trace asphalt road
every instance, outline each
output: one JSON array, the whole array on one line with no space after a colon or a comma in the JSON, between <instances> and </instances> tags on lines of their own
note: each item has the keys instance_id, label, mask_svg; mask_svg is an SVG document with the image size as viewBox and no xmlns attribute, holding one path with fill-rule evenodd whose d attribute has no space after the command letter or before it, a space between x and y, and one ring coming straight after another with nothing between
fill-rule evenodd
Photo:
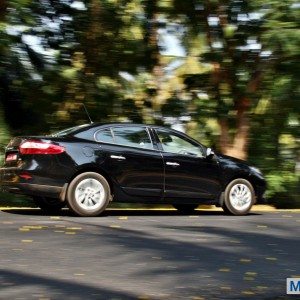
<instances>
[{"instance_id":1,"label":"asphalt road","mask_svg":"<svg viewBox=\"0 0 300 300\"><path fill-rule=\"evenodd\" d=\"M299 296L286 296L286 278L300 276L300 212L262 212L243 217L226 216L222 212L198 211L193 215L180 215L175 211L159 211L109 210L103 217L91 218L81 218L70 216L67 210L58 216L43 215L40 210L0 210L0 299L196 299L299 299Z\"/></svg>"}]
</instances>

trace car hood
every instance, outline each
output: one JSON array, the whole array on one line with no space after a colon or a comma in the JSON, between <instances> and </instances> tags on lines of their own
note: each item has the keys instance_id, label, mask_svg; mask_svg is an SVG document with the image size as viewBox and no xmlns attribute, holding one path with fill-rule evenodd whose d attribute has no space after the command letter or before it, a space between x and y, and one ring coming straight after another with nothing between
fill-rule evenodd
<instances>
[{"instance_id":1,"label":"car hood","mask_svg":"<svg viewBox=\"0 0 300 300\"><path fill-rule=\"evenodd\" d=\"M233 157L227 155L221 154L217 153L219 154L217 154L220 159L225 161L229 161L227 160L241 164L243 164L247 166L249 166L249 164L244 160Z\"/></svg>"},{"instance_id":2,"label":"car hood","mask_svg":"<svg viewBox=\"0 0 300 300\"><path fill-rule=\"evenodd\" d=\"M219 162L223 168L240 169L244 170L245 171L249 171L249 165L246 161L233 157L221 154L217 154Z\"/></svg>"}]
</instances>

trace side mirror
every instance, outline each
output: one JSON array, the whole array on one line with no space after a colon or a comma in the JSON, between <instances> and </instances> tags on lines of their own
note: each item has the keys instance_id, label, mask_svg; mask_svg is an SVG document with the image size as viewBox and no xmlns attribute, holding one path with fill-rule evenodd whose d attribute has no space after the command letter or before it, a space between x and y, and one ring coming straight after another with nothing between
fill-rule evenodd
<instances>
[{"instance_id":1,"label":"side mirror","mask_svg":"<svg viewBox=\"0 0 300 300\"><path fill-rule=\"evenodd\" d=\"M214 152L211 148L207 148L206 153L206 158L211 158L216 154Z\"/></svg>"}]
</instances>

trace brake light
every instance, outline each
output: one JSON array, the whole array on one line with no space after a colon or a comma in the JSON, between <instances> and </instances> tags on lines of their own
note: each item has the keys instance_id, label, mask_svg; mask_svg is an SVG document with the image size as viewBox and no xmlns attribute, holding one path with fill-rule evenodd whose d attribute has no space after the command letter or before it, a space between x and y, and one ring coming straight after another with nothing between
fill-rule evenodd
<instances>
[{"instance_id":1,"label":"brake light","mask_svg":"<svg viewBox=\"0 0 300 300\"><path fill-rule=\"evenodd\" d=\"M19 150L21 154L59 154L64 152L65 148L61 146L45 142L36 141L30 140L24 142L19 146Z\"/></svg>"}]
</instances>

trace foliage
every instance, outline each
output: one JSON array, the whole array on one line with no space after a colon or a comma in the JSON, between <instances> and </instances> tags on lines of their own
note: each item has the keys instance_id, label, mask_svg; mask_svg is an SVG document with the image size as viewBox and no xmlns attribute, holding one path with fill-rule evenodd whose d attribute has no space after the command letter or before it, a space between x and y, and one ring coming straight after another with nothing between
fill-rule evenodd
<instances>
[{"instance_id":1,"label":"foliage","mask_svg":"<svg viewBox=\"0 0 300 300\"><path fill-rule=\"evenodd\" d=\"M272 201L281 203L283 198L298 199L300 148L300 86L299 82L300 44L299 3L294 0L224 0L207 1L199 0L128 0L87 0L83 1L55 0L7 0L0 3L0 144L5 144L11 135L31 133L40 134L88 121L81 103L86 105L94 121L128 121L154 123L179 126L198 140L227 154L243 158L260 167L266 175L269 185L268 196Z\"/></svg>"},{"instance_id":2,"label":"foliage","mask_svg":"<svg viewBox=\"0 0 300 300\"><path fill-rule=\"evenodd\" d=\"M267 174L266 178L269 184L268 189L266 196L269 200L269 202L273 204L279 208L286 208L295 207L300 208L300 176L294 174L290 172L275 171Z\"/></svg>"},{"instance_id":3,"label":"foliage","mask_svg":"<svg viewBox=\"0 0 300 300\"><path fill-rule=\"evenodd\" d=\"M0 103L0 129L1 127L0 136L0 162L1 166L3 162L4 151L5 147L7 144L9 140L9 133L7 125L4 118L4 114Z\"/></svg>"}]
</instances>

